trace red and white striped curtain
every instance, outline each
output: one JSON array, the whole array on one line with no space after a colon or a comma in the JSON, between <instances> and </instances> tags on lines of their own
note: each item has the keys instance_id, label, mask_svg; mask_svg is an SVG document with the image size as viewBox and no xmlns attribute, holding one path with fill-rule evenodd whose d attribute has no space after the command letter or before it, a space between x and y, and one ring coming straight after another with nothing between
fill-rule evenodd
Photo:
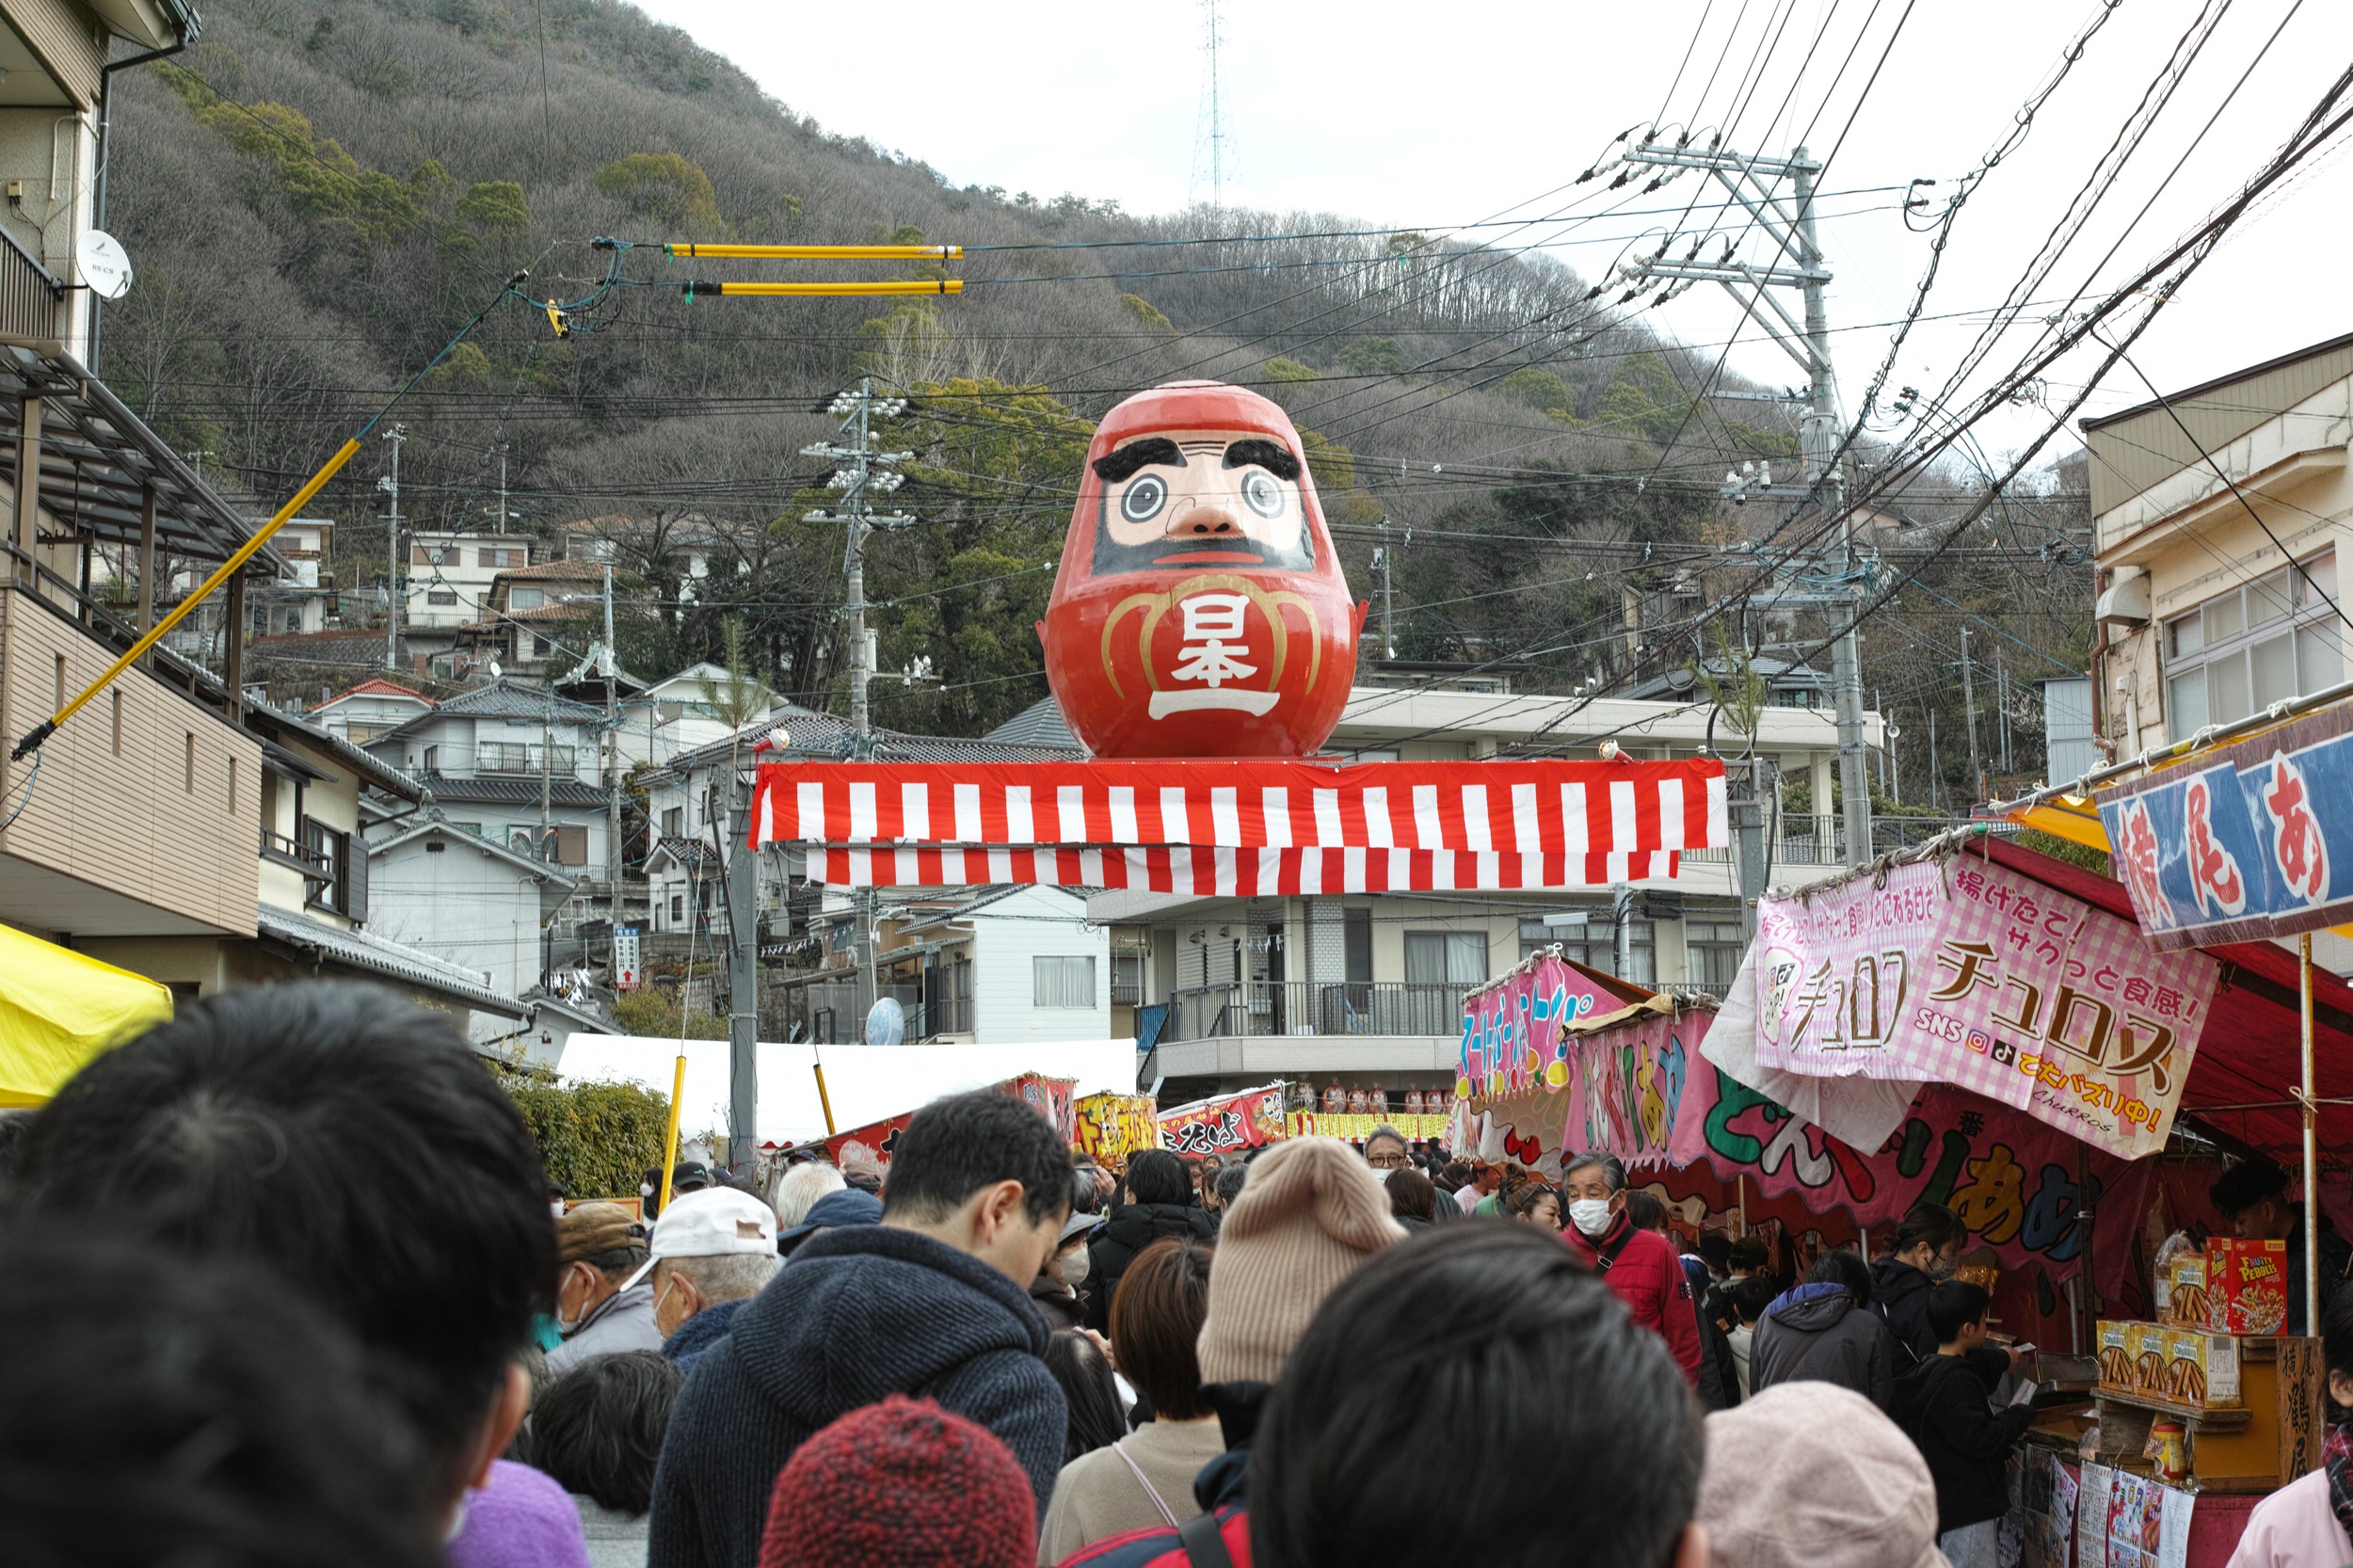
<instances>
[{"instance_id":1,"label":"red and white striped curtain","mask_svg":"<svg viewBox=\"0 0 2353 1568\"><path fill-rule=\"evenodd\" d=\"M1679 760L1389 762L1337 766L1298 761L1167 760L962 764L786 762L760 765L750 843L806 845L811 879L851 886L945 887L1031 883L1217 895L1575 887L1676 875L1680 851L1729 844L1723 766L1714 758Z\"/></svg>"}]
</instances>

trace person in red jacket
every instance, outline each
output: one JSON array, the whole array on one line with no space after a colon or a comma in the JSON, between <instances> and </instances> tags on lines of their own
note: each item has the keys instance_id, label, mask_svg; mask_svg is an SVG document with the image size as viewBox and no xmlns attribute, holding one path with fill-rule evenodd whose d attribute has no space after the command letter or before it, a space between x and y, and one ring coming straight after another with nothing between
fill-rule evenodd
<instances>
[{"instance_id":1,"label":"person in red jacket","mask_svg":"<svg viewBox=\"0 0 2353 1568\"><path fill-rule=\"evenodd\" d=\"M1660 1335L1689 1382L1698 1387L1702 1356L1695 1304L1688 1278L1673 1246L1657 1233L1637 1228L1626 1214L1625 1168L1616 1158L1597 1151L1577 1155L1564 1167L1562 1190L1572 1223L1562 1238L1580 1258L1601 1272L1609 1289L1625 1303L1634 1322Z\"/></svg>"}]
</instances>

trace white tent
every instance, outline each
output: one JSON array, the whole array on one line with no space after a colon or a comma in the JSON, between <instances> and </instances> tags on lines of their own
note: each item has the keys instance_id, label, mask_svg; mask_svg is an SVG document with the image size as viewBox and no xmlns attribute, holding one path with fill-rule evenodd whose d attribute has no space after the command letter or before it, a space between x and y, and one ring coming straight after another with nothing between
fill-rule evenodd
<instances>
[{"instance_id":1,"label":"white tent","mask_svg":"<svg viewBox=\"0 0 2353 1568\"><path fill-rule=\"evenodd\" d=\"M763 1143L790 1143L824 1136L827 1130L811 1065L822 1059L835 1126L842 1131L908 1112L942 1095L985 1087L1026 1073L1077 1080L1076 1094L1136 1093L1137 1053L1131 1040L1074 1042L888 1046L760 1043L757 1048L759 1074L758 1135ZM567 1081L633 1080L665 1095L670 1089L680 1042L670 1038L574 1033L566 1044L559 1075ZM728 1042L691 1039L683 1045L688 1065L680 1119L681 1140L728 1125Z\"/></svg>"}]
</instances>

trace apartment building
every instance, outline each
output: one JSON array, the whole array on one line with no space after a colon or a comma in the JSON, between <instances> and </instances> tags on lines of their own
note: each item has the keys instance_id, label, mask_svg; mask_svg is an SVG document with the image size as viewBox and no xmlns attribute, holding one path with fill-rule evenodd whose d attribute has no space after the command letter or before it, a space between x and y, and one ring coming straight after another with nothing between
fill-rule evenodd
<instances>
[{"instance_id":1,"label":"apartment building","mask_svg":"<svg viewBox=\"0 0 2353 1568\"><path fill-rule=\"evenodd\" d=\"M559 560L498 572L482 599L479 617L457 636L456 654L473 670L487 669L495 659L504 673L536 681L551 679L581 663L588 650L584 632L599 620L605 568L593 563Z\"/></svg>"},{"instance_id":2,"label":"apartment building","mask_svg":"<svg viewBox=\"0 0 2353 1568\"><path fill-rule=\"evenodd\" d=\"M2349 675L2339 567L2353 530L2353 475L2347 472L2348 440L2353 438L2353 336L2348 334L2082 425L2088 452L2099 589L2090 722L2099 748L2113 760L2192 738L2202 728L2252 716L2275 702L2335 686Z\"/></svg>"},{"instance_id":3,"label":"apartment building","mask_svg":"<svg viewBox=\"0 0 2353 1568\"><path fill-rule=\"evenodd\" d=\"M416 775L456 831L481 837L572 875L602 874L611 858L610 803L600 755L605 712L538 688L504 678L449 698L368 741L365 749L387 764Z\"/></svg>"},{"instance_id":4,"label":"apartment building","mask_svg":"<svg viewBox=\"0 0 2353 1568\"><path fill-rule=\"evenodd\" d=\"M403 600L403 623L410 632L449 632L476 624L499 573L531 566L535 538L518 534L438 531L419 529L408 535L407 588Z\"/></svg>"}]
</instances>

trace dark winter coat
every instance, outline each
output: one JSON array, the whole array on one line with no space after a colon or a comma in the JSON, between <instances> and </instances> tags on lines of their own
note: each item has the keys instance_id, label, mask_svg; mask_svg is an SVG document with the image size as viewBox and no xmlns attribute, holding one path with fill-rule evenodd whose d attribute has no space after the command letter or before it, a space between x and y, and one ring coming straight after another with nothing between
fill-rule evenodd
<instances>
[{"instance_id":1,"label":"dark winter coat","mask_svg":"<svg viewBox=\"0 0 2353 1568\"><path fill-rule=\"evenodd\" d=\"M1629 1219L1620 1211L1596 1243L1571 1226L1561 1237L1582 1261L1600 1272L1612 1293L1625 1303L1634 1322L1658 1333L1694 1389L1700 1387L1703 1357L1696 1301L1679 1257L1673 1245L1656 1232L1635 1231Z\"/></svg>"},{"instance_id":2,"label":"dark winter coat","mask_svg":"<svg viewBox=\"0 0 2353 1568\"><path fill-rule=\"evenodd\" d=\"M1137 1255L1154 1242L1166 1238L1190 1238L1213 1244L1217 1229L1209 1213L1193 1206L1154 1203L1127 1205L1115 1210L1107 1224L1097 1229L1089 1246L1092 1269L1087 1287L1087 1326L1107 1333L1109 1309L1120 1278Z\"/></svg>"},{"instance_id":3,"label":"dark winter coat","mask_svg":"<svg viewBox=\"0 0 2353 1568\"><path fill-rule=\"evenodd\" d=\"M1032 1282L1028 1293L1033 1304L1037 1307L1050 1333L1080 1327L1083 1312L1083 1301L1054 1272L1043 1272Z\"/></svg>"},{"instance_id":4,"label":"dark winter coat","mask_svg":"<svg viewBox=\"0 0 2353 1568\"><path fill-rule=\"evenodd\" d=\"M2324 1313L2338 1291L2353 1286L2353 1246L2339 1236L2327 1217L2323 1216L2318 1248L2320 1267L2319 1299ZM2306 1335L2305 1247L2302 1212L2299 1207L2286 1244L2287 1320L2282 1332L2294 1336Z\"/></svg>"},{"instance_id":5,"label":"dark winter coat","mask_svg":"<svg viewBox=\"0 0 2353 1568\"><path fill-rule=\"evenodd\" d=\"M733 1318L750 1298L713 1304L685 1320L662 1345L661 1353L685 1369L729 1333Z\"/></svg>"},{"instance_id":6,"label":"dark winter coat","mask_svg":"<svg viewBox=\"0 0 2353 1568\"><path fill-rule=\"evenodd\" d=\"M1928 1297L1936 1281L1922 1270L1891 1256L1882 1256L1869 1265L1873 1287L1872 1308L1887 1325L1893 1337L1896 1364L1899 1370L1908 1371L1937 1356L1939 1341L1926 1316Z\"/></svg>"},{"instance_id":7,"label":"dark winter coat","mask_svg":"<svg viewBox=\"0 0 2353 1568\"><path fill-rule=\"evenodd\" d=\"M1990 1393L2007 1369L2007 1357L1998 1350L1981 1349L1961 1356L1933 1355L1897 1381L1898 1419L1918 1448L1935 1482L1941 1533L2002 1516L2008 1509L2006 1457L2034 1417L2031 1405L2014 1405L1995 1414L1989 1409Z\"/></svg>"},{"instance_id":8,"label":"dark winter coat","mask_svg":"<svg viewBox=\"0 0 2353 1568\"><path fill-rule=\"evenodd\" d=\"M1741 1401L1737 1365L1726 1331L1709 1310L1715 1288L1703 1260L1687 1254L1681 1259L1686 1276L1691 1286L1700 1348L1700 1364L1697 1389L1704 1410L1712 1412L1732 1408Z\"/></svg>"},{"instance_id":9,"label":"dark winter coat","mask_svg":"<svg viewBox=\"0 0 2353 1568\"><path fill-rule=\"evenodd\" d=\"M1845 1288L1833 1282L1801 1284L1773 1301L1754 1329L1751 1353L1752 1392L1759 1394L1779 1383L1806 1380L1830 1382L1863 1395L1895 1417L1892 1338L1885 1323L1873 1312L1858 1305Z\"/></svg>"},{"instance_id":10,"label":"dark winter coat","mask_svg":"<svg viewBox=\"0 0 2353 1568\"><path fill-rule=\"evenodd\" d=\"M648 1557L648 1568L744 1568L757 1561L776 1478L800 1444L841 1415L900 1392L930 1399L994 1432L1029 1473L1042 1518L1064 1456L1067 1413L1062 1391L1041 1359L1048 1335L1025 1288L983 1262L919 1232L859 1224L811 1235L769 1286L734 1316L728 1335L696 1363L677 1397L654 1482Z\"/></svg>"}]
</instances>

